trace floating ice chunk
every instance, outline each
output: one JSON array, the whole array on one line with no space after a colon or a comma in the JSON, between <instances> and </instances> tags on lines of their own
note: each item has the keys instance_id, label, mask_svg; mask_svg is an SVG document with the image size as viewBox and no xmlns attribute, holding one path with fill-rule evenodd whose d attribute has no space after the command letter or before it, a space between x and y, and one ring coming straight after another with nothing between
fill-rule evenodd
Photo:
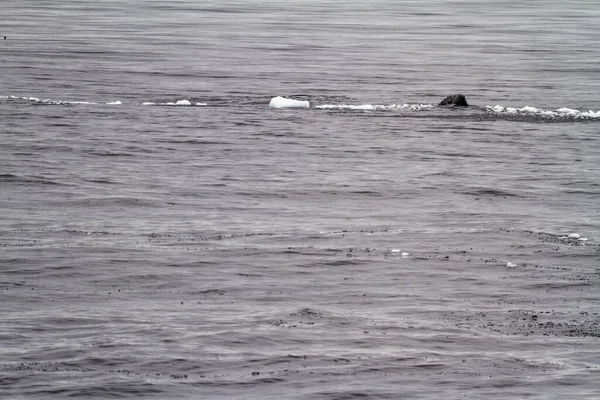
<instances>
[{"instance_id":1,"label":"floating ice chunk","mask_svg":"<svg viewBox=\"0 0 600 400\"><path fill-rule=\"evenodd\" d=\"M586 238L580 238L577 240L582 241L587 241L590 239Z\"/></svg>"},{"instance_id":2,"label":"floating ice chunk","mask_svg":"<svg viewBox=\"0 0 600 400\"><path fill-rule=\"evenodd\" d=\"M157 104L153 102L143 102L142 105L148 106Z\"/></svg>"},{"instance_id":3,"label":"floating ice chunk","mask_svg":"<svg viewBox=\"0 0 600 400\"><path fill-rule=\"evenodd\" d=\"M269 104L269 107L276 108L309 108L309 101L303 101L285 98L280 96L272 98Z\"/></svg>"},{"instance_id":4,"label":"floating ice chunk","mask_svg":"<svg viewBox=\"0 0 600 400\"><path fill-rule=\"evenodd\" d=\"M407 252L402 252L401 256L404 258L408 257L411 255Z\"/></svg>"},{"instance_id":5,"label":"floating ice chunk","mask_svg":"<svg viewBox=\"0 0 600 400\"><path fill-rule=\"evenodd\" d=\"M120 105L122 104L121 101L115 101L106 103L108 105Z\"/></svg>"},{"instance_id":6,"label":"floating ice chunk","mask_svg":"<svg viewBox=\"0 0 600 400\"><path fill-rule=\"evenodd\" d=\"M510 268L514 268L518 267L518 264L514 263L513 263L509 261L508 263L507 261L506 267Z\"/></svg>"},{"instance_id":7,"label":"floating ice chunk","mask_svg":"<svg viewBox=\"0 0 600 400\"><path fill-rule=\"evenodd\" d=\"M581 238L581 235L577 233L572 233L568 235L568 238L578 239Z\"/></svg>"},{"instance_id":8,"label":"floating ice chunk","mask_svg":"<svg viewBox=\"0 0 600 400\"><path fill-rule=\"evenodd\" d=\"M399 253L402 251L399 249L391 249L390 252L393 253Z\"/></svg>"},{"instance_id":9,"label":"floating ice chunk","mask_svg":"<svg viewBox=\"0 0 600 400\"><path fill-rule=\"evenodd\" d=\"M207 103L204 103L198 102L194 105L199 106L207 106Z\"/></svg>"}]
</instances>

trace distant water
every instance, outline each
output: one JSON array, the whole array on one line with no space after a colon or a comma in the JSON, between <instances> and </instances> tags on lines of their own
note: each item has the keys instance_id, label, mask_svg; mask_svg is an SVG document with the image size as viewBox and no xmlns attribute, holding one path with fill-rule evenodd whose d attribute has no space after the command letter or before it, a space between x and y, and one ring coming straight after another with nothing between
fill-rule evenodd
<instances>
[{"instance_id":1,"label":"distant water","mask_svg":"<svg viewBox=\"0 0 600 400\"><path fill-rule=\"evenodd\" d=\"M600 44L598 2L336 1L196 1L71 0L42 2L2 0L0 10L0 397L26 398L427 399L600 399ZM443 96L461 92L473 106L466 109L437 107Z\"/></svg>"}]
</instances>

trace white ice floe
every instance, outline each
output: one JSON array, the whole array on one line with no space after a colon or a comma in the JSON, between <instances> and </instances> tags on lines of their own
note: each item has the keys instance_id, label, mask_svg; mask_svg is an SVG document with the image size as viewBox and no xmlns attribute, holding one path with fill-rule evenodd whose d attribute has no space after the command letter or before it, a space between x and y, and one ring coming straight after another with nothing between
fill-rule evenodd
<instances>
[{"instance_id":1,"label":"white ice floe","mask_svg":"<svg viewBox=\"0 0 600 400\"><path fill-rule=\"evenodd\" d=\"M122 104L121 101L112 101L114 102L109 102L105 104L107 105L120 105Z\"/></svg>"},{"instance_id":2,"label":"white ice floe","mask_svg":"<svg viewBox=\"0 0 600 400\"><path fill-rule=\"evenodd\" d=\"M147 106L157 105L155 104L157 103L152 102L143 102L142 105Z\"/></svg>"},{"instance_id":3,"label":"white ice floe","mask_svg":"<svg viewBox=\"0 0 600 400\"><path fill-rule=\"evenodd\" d=\"M402 251L399 249L391 249L390 252L393 253L399 253Z\"/></svg>"},{"instance_id":4,"label":"white ice floe","mask_svg":"<svg viewBox=\"0 0 600 400\"><path fill-rule=\"evenodd\" d=\"M506 267L510 268L514 268L518 267L518 264L514 263L513 263L509 261L508 263L507 261Z\"/></svg>"},{"instance_id":5,"label":"white ice floe","mask_svg":"<svg viewBox=\"0 0 600 400\"><path fill-rule=\"evenodd\" d=\"M194 105L199 106L207 106L207 103L204 103L198 102Z\"/></svg>"},{"instance_id":6,"label":"white ice floe","mask_svg":"<svg viewBox=\"0 0 600 400\"><path fill-rule=\"evenodd\" d=\"M407 252L402 252L401 256L405 258L410 256L411 255Z\"/></svg>"},{"instance_id":7,"label":"white ice floe","mask_svg":"<svg viewBox=\"0 0 600 400\"><path fill-rule=\"evenodd\" d=\"M554 110L548 110L530 106L525 106L521 108L507 107L499 105L491 106L487 105L486 110L496 113L532 115L550 118L557 118L564 117L588 119L591 118L600 118L600 111L595 112L591 110L587 111L582 111L565 107Z\"/></svg>"},{"instance_id":8,"label":"white ice floe","mask_svg":"<svg viewBox=\"0 0 600 400\"><path fill-rule=\"evenodd\" d=\"M581 235L577 233L572 233L568 235L568 238L578 239L581 238Z\"/></svg>"},{"instance_id":9,"label":"white ice floe","mask_svg":"<svg viewBox=\"0 0 600 400\"><path fill-rule=\"evenodd\" d=\"M272 98L269 104L269 107L276 108L309 108L310 106L309 101L303 101L286 98L279 96Z\"/></svg>"}]
</instances>

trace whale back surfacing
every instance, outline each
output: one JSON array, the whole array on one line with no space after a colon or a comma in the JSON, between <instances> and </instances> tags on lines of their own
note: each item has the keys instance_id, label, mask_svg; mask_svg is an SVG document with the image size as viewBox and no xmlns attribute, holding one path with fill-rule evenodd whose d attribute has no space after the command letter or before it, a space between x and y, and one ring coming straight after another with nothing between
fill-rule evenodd
<instances>
[{"instance_id":1,"label":"whale back surfacing","mask_svg":"<svg viewBox=\"0 0 600 400\"><path fill-rule=\"evenodd\" d=\"M468 107L468 104L464 95L460 94L453 94L455 95L450 95L443 99L439 104L439 106L445 106L450 105L464 107Z\"/></svg>"}]
</instances>

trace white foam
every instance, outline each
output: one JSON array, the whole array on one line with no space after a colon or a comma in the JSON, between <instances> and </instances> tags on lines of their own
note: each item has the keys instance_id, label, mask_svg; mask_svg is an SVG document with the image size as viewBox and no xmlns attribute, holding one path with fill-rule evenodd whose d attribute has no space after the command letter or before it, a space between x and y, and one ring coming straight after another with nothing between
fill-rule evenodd
<instances>
[{"instance_id":1,"label":"white foam","mask_svg":"<svg viewBox=\"0 0 600 400\"><path fill-rule=\"evenodd\" d=\"M556 112L561 113L567 115L575 116L579 114L580 112L579 110L566 108L567 107L562 107L564 108L557 109Z\"/></svg>"},{"instance_id":2,"label":"white foam","mask_svg":"<svg viewBox=\"0 0 600 400\"><path fill-rule=\"evenodd\" d=\"M572 233L568 235L568 238L572 238L577 239L581 238L581 235L577 233Z\"/></svg>"},{"instance_id":3,"label":"white foam","mask_svg":"<svg viewBox=\"0 0 600 400\"><path fill-rule=\"evenodd\" d=\"M152 102L143 102L142 105L147 106L182 106L186 107L195 106L207 106L207 103L196 102L195 104L192 104L192 102L188 100L184 99L173 102L160 103Z\"/></svg>"},{"instance_id":4,"label":"white foam","mask_svg":"<svg viewBox=\"0 0 600 400\"><path fill-rule=\"evenodd\" d=\"M318 105L314 108L323 109L351 110L374 111L416 111L432 109L434 108L434 104L410 104L406 103L404 104L378 105L366 104L362 105L340 104L330 104Z\"/></svg>"},{"instance_id":5,"label":"white foam","mask_svg":"<svg viewBox=\"0 0 600 400\"><path fill-rule=\"evenodd\" d=\"M539 113L541 110L535 107L527 106L520 108L519 111L519 112L526 113Z\"/></svg>"},{"instance_id":6,"label":"white foam","mask_svg":"<svg viewBox=\"0 0 600 400\"><path fill-rule=\"evenodd\" d=\"M399 253L402 251L399 249L391 249L390 252L393 253Z\"/></svg>"},{"instance_id":7,"label":"white foam","mask_svg":"<svg viewBox=\"0 0 600 400\"><path fill-rule=\"evenodd\" d=\"M600 110L596 112L589 110L585 112L575 109L567 108L565 107L554 110L541 109L536 107L529 106L525 106L521 108L505 107L500 105L490 106L489 105L485 107L489 111L496 113L498 113L532 115L536 115L548 118L555 118L566 117L586 119L593 118L600 118Z\"/></svg>"},{"instance_id":8,"label":"white foam","mask_svg":"<svg viewBox=\"0 0 600 400\"><path fill-rule=\"evenodd\" d=\"M596 112L592 111L593 110L588 110L587 112L583 112L579 115L582 117L587 118L600 118L600 110Z\"/></svg>"},{"instance_id":9,"label":"white foam","mask_svg":"<svg viewBox=\"0 0 600 400\"><path fill-rule=\"evenodd\" d=\"M276 108L309 108L310 106L309 101L303 101L286 98L279 96L272 98L269 104L269 107Z\"/></svg>"},{"instance_id":10,"label":"white foam","mask_svg":"<svg viewBox=\"0 0 600 400\"><path fill-rule=\"evenodd\" d=\"M375 110L376 106L370 105L371 104L359 105L350 105L342 104L338 105L332 104L327 104L323 105L318 105L314 107L320 109L324 109L355 110Z\"/></svg>"},{"instance_id":11,"label":"white foam","mask_svg":"<svg viewBox=\"0 0 600 400\"><path fill-rule=\"evenodd\" d=\"M513 263L509 261L508 263L507 261L506 267L510 268L514 268L518 267L518 264L514 263Z\"/></svg>"},{"instance_id":12,"label":"white foam","mask_svg":"<svg viewBox=\"0 0 600 400\"><path fill-rule=\"evenodd\" d=\"M121 101L112 101L114 102L109 102L105 104L107 105L120 105L122 104Z\"/></svg>"},{"instance_id":13,"label":"white foam","mask_svg":"<svg viewBox=\"0 0 600 400\"><path fill-rule=\"evenodd\" d=\"M171 106L191 106L191 102L188 100L180 100L176 102L167 102L166 105Z\"/></svg>"},{"instance_id":14,"label":"white foam","mask_svg":"<svg viewBox=\"0 0 600 400\"><path fill-rule=\"evenodd\" d=\"M68 101L60 100L42 99L44 100L34 97L30 97L26 98L23 98L32 103L48 105L95 105L98 103L87 101Z\"/></svg>"}]
</instances>

